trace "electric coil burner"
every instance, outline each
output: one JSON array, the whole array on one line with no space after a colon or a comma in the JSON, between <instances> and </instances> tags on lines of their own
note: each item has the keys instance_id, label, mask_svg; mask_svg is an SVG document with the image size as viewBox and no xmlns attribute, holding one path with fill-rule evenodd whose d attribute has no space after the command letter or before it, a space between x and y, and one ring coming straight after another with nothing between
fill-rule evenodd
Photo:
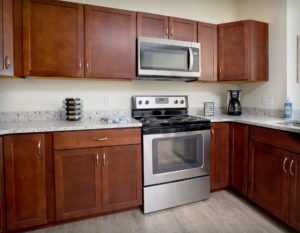
<instances>
[{"instance_id":1,"label":"electric coil burner","mask_svg":"<svg viewBox=\"0 0 300 233\"><path fill-rule=\"evenodd\" d=\"M210 121L205 119L188 115L188 100L187 96L134 96L132 99L132 116L143 124L143 160L144 176L143 187L144 195L144 213L152 212L192 202L203 200L209 198L210 184L210 179L209 175L210 161L209 157L210 151Z\"/></svg>"}]
</instances>

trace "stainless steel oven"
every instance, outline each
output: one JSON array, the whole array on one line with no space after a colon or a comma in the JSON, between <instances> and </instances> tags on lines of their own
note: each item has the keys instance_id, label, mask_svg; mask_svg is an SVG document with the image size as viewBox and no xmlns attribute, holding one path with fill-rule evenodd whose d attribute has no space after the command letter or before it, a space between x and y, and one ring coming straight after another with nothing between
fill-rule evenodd
<instances>
[{"instance_id":1,"label":"stainless steel oven","mask_svg":"<svg viewBox=\"0 0 300 233\"><path fill-rule=\"evenodd\" d=\"M199 43L154 38L142 37L138 37L138 75L137 75L139 79L158 79L167 80L165 79L178 80L193 81L198 79L201 75L201 51Z\"/></svg>"}]
</instances>

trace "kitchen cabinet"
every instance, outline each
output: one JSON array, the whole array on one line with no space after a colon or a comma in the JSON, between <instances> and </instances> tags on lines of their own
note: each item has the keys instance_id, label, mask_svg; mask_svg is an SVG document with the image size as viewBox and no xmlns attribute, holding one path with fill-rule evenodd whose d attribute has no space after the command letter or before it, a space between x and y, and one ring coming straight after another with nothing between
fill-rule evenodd
<instances>
[{"instance_id":1,"label":"kitchen cabinet","mask_svg":"<svg viewBox=\"0 0 300 233\"><path fill-rule=\"evenodd\" d=\"M120 209L128 208L134 206L138 206L142 204L142 185L140 177L142 176L141 157L141 145L130 145L128 146L124 146L106 147L102 149L103 158L102 175L103 206L103 211L107 212Z\"/></svg>"},{"instance_id":2,"label":"kitchen cabinet","mask_svg":"<svg viewBox=\"0 0 300 233\"><path fill-rule=\"evenodd\" d=\"M247 125L232 123L230 126L230 185L231 187L245 196L247 196L248 166L248 142L249 128Z\"/></svg>"},{"instance_id":3,"label":"kitchen cabinet","mask_svg":"<svg viewBox=\"0 0 300 233\"><path fill-rule=\"evenodd\" d=\"M135 66L136 58L136 13L134 12L101 7L87 6L85 8L85 51L86 65L85 76L93 78L136 78L136 64Z\"/></svg>"},{"instance_id":4,"label":"kitchen cabinet","mask_svg":"<svg viewBox=\"0 0 300 233\"><path fill-rule=\"evenodd\" d=\"M137 15L137 26L138 30L137 32L138 36L152 37L170 39L185 41L197 42L197 22L195 21L179 18L157 15L139 12Z\"/></svg>"},{"instance_id":5,"label":"kitchen cabinet","mask_svg":"<svg viewBox=\"0 0 300 233\"><path fill-rule=\"evenodd\" d=\"M0 0L0 75L5 76L13 76L14 72L13 71L14 64L13 63L13 5L12 0Z\"/></svg>"},{"instance_id":6,"label":"kitchen cabinet","mask_svg":"<svg viewBox=\"0 0 300 233\"><path fill-rule=\"evenodd\" d=\"M22 5L23 9L22 13L23 33L22 38L16 43L23 43L23 68L24 76L49 76L80 77L84 77L84 18L83 5L78 4L52 0L24 0ZM18 20L14 24L18 25Z\"/></svg>"},{"instance_id":7,"label":"kitchen cabinet","mask_svg":"<svg viewBox=\"0 0 300 233\"><path fill-rule=\"evenodd\" d=\"M219 76L219 81L268 81L268 24L250 20L235 22L218 25L218 48Z\"/></svg>"},{"instance_id":8,"label":"kitchen cabinet","mask_svg":"<svg viewBox=\"0 0 300 233\"><path fill-rule=\"evenodd\" d=\"M289 170L290 174L289 185L289 223L292 227L298 231L300 231L300 155L298 154L291 154L290 161Z\"/></svg>"},{"instance_id":9,"label":"kitchen cabinet","mask_svg":"<svg viewBox=\"0 0 300 233\"><path fill-rule=\"evenodd\" d=\"M101 211L101 180L99 151L95 149L79 149L77 150L71 150L55 151L54 155L55 171L55 180L56 202L56 220L63 220L95 214L100 213Z\"/></svg>"},{"instance_id":10,"label":"kitchen cabinet","mask_svg":"<svg viewBox=\"0 0 300 233\"><path fill-rule=\"evenodd\" d=\"M0 138L0 233L2 233L6 232L6 226L5 203L5 199L4 178L4 169L3 150L3 140L1 136Z\"/></svg>"},{"instance_id":11,"label":"kitchen cabinet","mask_svg":"<svg viewBox=\"0 0 300 233\"><path fill-rule=\"evenodd\" d=\"M7 226L9 231L28 227L41 225L47 223L46 188L46 184L45 157L46 155L44 134L26 134L22 135L4 136L4 151L5 173L6 202Z\"/></svg>"},{"instance_id":12,"label":"kitchen cabinet","mask_svg":"<svg viewBox=\"0 0 300 233\"><path fill-rule=\"evenodd\" d=\"M211 123L211 154L210 152L211 159L210 165L211 165L210 173L211 185L211 191L215 191L229 186L229 123Z\"/></svg>"},{"instance_id":13,"label":"kitchen cabinet","mask_svg":"<svg viewBox=\"0 0 300 233\"><path fill-rule=\"evenodd\" d=\"M200 43L201 47L201 77L198 79L201 81L216 81L218 80L217 73L217 55L218 57L217 50L217 27L216 25L198 22L198 43Z\"/></svg>"},{"instance_id":14,"label":"kitchen cabinet","mask_svg":"<svg viewBox=\"0 0 300 233\"><path fill-rule=\"evenodd\" d=\"M289 158L289 154L282 150L263 144L251 141L249 148L249 171L248 198L284 222L288 222L288 206L289 196L288 192L289 188L289 175L288 170Z\"/></svg>"}]
</instances>

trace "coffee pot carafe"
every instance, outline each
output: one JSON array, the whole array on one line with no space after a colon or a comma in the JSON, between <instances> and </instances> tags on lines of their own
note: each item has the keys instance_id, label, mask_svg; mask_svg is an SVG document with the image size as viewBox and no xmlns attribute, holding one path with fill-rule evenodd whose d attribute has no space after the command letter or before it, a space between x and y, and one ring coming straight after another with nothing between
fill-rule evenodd
<instances>
[{"instance_id":1,"label":"coffee pot carafe","mask_svg":"<svg viewBox=\"0 0 300 233\"><path fill-rule=\"evenodd\" d=\"M228 90L229 100L229 102L227 112L228 115L233 115L238 116L242 114L241 106L240 101L241 94L240 96L240 94L241 90Z\"/></svg>"}]
</instances>

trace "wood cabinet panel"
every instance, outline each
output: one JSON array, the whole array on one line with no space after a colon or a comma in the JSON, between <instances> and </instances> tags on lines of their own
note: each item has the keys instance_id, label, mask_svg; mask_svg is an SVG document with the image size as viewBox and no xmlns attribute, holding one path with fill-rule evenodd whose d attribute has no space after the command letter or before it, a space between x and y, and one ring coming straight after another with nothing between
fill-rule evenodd
<instances>
[{"instance_id":1,"label":"wood cabinet panel","mask_svg":"<svg viewBox=\"0 0 300 233\"><path fill-rule=\"evenodd\" d=\"M230 186L237 191L246 196L247 196L248 174L248 143L249 127L246 125L234 123L230 125Z\"/></svg>"},{"instance_id":2,"label":"wood cabinet panel","mask_svg":"<svg viewBox=\"0 0 300 233\"><path fill-rule=\"evenodd\" d=\"M7 218L7 226L8 230L12 230L41 225L47 223L46 193L45 174L45 142L43 134L28 134L24 135L4 136L4 146L5 174L6 196Z\"/></svg>"},{"instance_id":3,"label":"wood cabinet panel","mask_svg":"<svg viewBox=\"0 0 300 233\"><path fill-rule=\"evenodd\" d=\"M291 159L289 170L290 170L289 191L289 223L292 227L298 231L300 231L300 155L296 154L291 154Z\"/></svg>"},{"instance_id":4,"label":"wood cabinet panel","mask_svg":"<svg viewBox=\"0 0 300 233\"><path fill-rule=\"evenodd\" d=\"M140 36L148 37L163 38L168 39L168 18L167 16L157 15L146 13L138 12L137 15L137 35Z\"/></svg>"},{"instance_id":5,"label":"wood cabinet panel","mask_svg":"<svg viewBox=\"0 0 300 233\"><path fill-rule=\"evenodd\" d=\"M102 149L103 156L102 179L103 207L103 211L106 212L142 205L142 180L141 149L141 145L134 145L132 146L123 146L107 147Z\"/></svg>"},{"instance_id":6,"label":"wood cabinet panel","mask_svg":"<svg viewBox=\"0 0 300 233\"><path fill-rule=\"evenodd\" d=\"M211 191L213 191L225 188L229 186L229 123L212 123L211 126L211 154L210 152L211 157L211 161L210 163L211 167L210 171L211 187Z\"/></svg>"},{"instance_id":7,"label":"wood cabinet panel","mask_svg":"<svg viewBox=\"0 0 300 233\"><path fill-rule=\"evenodd\" d=\"M205 81L216 81L218 80L217 73L217 54L217 27L216 25L198 22L198 42L200 43L201 47L201 76L198 80Z\"/></svg>"},{"instance_id":8,"label":"wood cabinet panel","mask_svg":"<svg viewBox=\"0 0 300 233\"><path fill-rule=\"evenodd\" d=\"M101 211L101 178L100 167L99 150L91 149L84 149L78 150L57 151L54 153L55 167L55 180L56 202L56 220L63 220L95 214L100 213Z\"/></svg>"},{"instance_id":9,"label":"wood cabinet panel","mask_svg":"<svg viewBox=\"0 0 300 233\"><path fill-rule=\"evenodd\" d=\"M0 75L7 76L13 76L14 72L13 71L14 64L13 59L13 5L12 0L0 0Z\"/></svg>"},{"instance_id":10,"label":"wood cabinet panel","mask_svg":"<svg viewBox=\"0 0 300 233\"><path fill-rule=\"evenodd\" d=\"M0 233L2 233L6 232L6 223L5 198L4 178L4 168L3 149L3 140L1 136L0 139Z\"/></svg>"},{"instance_id":11,"label":"wood cabinet panel","mask_svg":"<svg viewBox=\"0 0 300 233\"><path fill-rule=\"evenodd\" d=\"M101 7L87 6L85 8L85 51L86 65L85 76L95 78L136 78L136 72L136 13L134 12Z\"/></svg>"},{"instance_id":12,"label":"wood cabinet panel","mask_svg":"<svg viewBox=\"0 0 300 233\"><path fill-rule=\"evenodd\" d=\"M169 39L171 39L185 41L197 42L197 23L198 22L194 21L180 18L170 17L169 18Z\"/></svg>"},{"instance_id":13,"label":"wood cabinet panel","mask_svg":"<svg viewBox=\"0 0 300 233\"><path fill-rule=\"evenodd\" d=\"M54 76L77 77L84 77L84 72L84 27L83 23L84 19L83 5L52 0L23 0L23 46L24 76Z\"/></svg>"},{"instance_id":14,"label":"wood cabinet panel","mask_svg":"<svg viewBox=\"0 0 300 233\"><path fill-rule=\"evenodd\" d=\"M249 171L248 198L256 203L284 222L288 223L288 193L289 175L288 171L289 155L287 152L274 148L270 146L254 142L251 141L249 147ZM286 169L286 172L283 170Z\"/></svg>"}]
</instances>

